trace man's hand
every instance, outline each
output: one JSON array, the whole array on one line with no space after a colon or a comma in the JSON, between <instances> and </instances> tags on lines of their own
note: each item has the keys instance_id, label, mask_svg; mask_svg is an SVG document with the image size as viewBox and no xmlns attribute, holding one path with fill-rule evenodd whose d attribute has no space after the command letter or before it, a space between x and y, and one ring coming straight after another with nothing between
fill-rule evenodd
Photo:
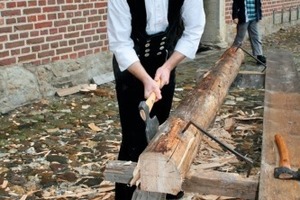
<instances>
[{"instance_id":1,"label":"man's hand","mask_svg":"<svg viewBox=\"0 0 300 200\"><path fill-rule=\"evenodd\" d=\"M237 18L233 19L233 23L238 24L239 20L240 19Z\"/></svg>"},{"instance_id":2,"label":"man's hand","mask_svg":"<svg viewBox=\"0 0 300 200\"><path fill-rule=\"evenodd\" d=\"M130 66L128 67L128 71L132 74L142 82L144 86L144 96L146 99L150 96L152 92L154 92L156 97L156 101L160 100L162 98L161 94L160 85L158 85L156 81L150 77L150 76L146 71L139 61L137 61ZM158 78L157 80L159 80Z\"/></svg>"}]
</instances>

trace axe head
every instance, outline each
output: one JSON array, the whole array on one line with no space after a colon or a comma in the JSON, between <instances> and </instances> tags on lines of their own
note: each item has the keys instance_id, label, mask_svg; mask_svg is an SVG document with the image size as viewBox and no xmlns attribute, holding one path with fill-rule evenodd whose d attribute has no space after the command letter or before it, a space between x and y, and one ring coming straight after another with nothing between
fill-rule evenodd
<instances>
[{"instance_id":1,"label":"axe head","mask_svg":"<svg viewBox=\"0 0 300 200\"><path fill-rule=\"evenodd\" d=\"M280 179L285 179L285 180L289 179L300 180L300 169L297 170L299 171L294 171L291 169L287 167L281 166L283 167L276 167L274 170L274 177Z\"/></svg>"},{"instance_id":2,"label":"axe head","mask_svg":"<svg viewBox=\"0 0 300 200\"><path fill-rule=\"evenodd\" d=\"M157 117L155 115L152 119L150 116L150 113L149 108L145 101L141 101L139 105L139 109L143 120L145 121L146 129L146 137L148 142L148 144L153 137L154 137L157 132L159 124Z\"/></svg>"}]
</instances>

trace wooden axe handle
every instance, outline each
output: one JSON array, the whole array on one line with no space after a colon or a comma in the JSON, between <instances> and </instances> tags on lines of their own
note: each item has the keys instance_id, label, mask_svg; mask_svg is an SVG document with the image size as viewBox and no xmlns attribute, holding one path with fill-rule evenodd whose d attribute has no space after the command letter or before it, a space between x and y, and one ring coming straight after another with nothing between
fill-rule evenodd
<instances>
[{"instance_id":1,"label":"wooden axe handle","mask_svg":"<svg viewBox=\"0 0 300 200\"><path fill-rule=\"evenodd\" d=\"M280 157L280 164L279 162L280 167L284 167L291 168L290 163L288 148L287 147L283 137L279 134L276 134L275 137L275 141L278 148L279 153Z\"/></svg>"},{"instance_id":2,"label":"wooden axe handle","mask_svg":"<svg viewBox=\"0 0 300 200\"><path fill-rule=\"evenodd\" d=\"M155 102L156 98L156 96L154 92L152 92L145 102L149 109L149 113L150 113ZM140 110L140 114L142 119L145 121L146 119L146 115L144 111L145 110ZM159 87L161 83L161 82L159 79L157 82L156 82Z\"/></svg>"}]
</instances>

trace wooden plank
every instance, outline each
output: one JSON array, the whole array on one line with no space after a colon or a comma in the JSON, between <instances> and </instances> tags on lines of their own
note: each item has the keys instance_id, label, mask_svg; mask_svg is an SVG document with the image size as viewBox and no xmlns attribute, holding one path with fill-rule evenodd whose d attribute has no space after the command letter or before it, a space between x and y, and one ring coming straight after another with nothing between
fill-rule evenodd
<instances>
[{"instance_id":1,"label":"wooden plank","mask_svg":"<svg viewBox=\"0 0 300 200\"><path fill-rule=\"evenodd\" d=\"M300 169L300 157L299 155L300 149L300 79L291 54L287 52L279 50L268 55L268 66L266 71L265 90L265 97L263 131L263 140L262 149L261 170L259 192L259 200L268 200L272 199L285 200L300 199L300 186L299 181L291 180L280 180L273 177L274 168L279 166L279 156L276 144L273 137L278 133L282 135L287 144L290 155L291 165L294 170Z\"/></svg>"},{"instance_id":2,"label":"wooden plank","mask_svg":"<svg viewBox=\"0 0 300 200\"><path fill-rule=\"evenodd\" d=\"M223 196L235 197L245 199L256 199L258 188L258 177L251 177L247 178L234 173L227 173L215 171L211 171L199 169L196 165L193 165L187 174L182 186L183 190L187 192L205 194L211 194ZM128 184L132 178L133 171L137 163L131 162L121 161L115 160L109 162L104 172L105 180L127 184ZM143 194L142 195L147 195L152 194L146 192Z\"/></svg>"}]
</instances>

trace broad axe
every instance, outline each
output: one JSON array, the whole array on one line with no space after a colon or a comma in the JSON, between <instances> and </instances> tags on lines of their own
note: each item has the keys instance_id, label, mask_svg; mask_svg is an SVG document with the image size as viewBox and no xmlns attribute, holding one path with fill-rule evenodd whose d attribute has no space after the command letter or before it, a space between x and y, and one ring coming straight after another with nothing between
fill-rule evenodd
<instances>
[{"instance_id":1,"label":"broad axe","mask_svg":"<svg viewBox=\"0 0 300 200\"><path fill-rule=\"evenodd\" d=\"M155 115L152 119L150 116L150 113L155 102L156 98L156 96L154 92L152 92L146 101L141 101L139 105L139 109L141 118L145 121L146 127L146 137L149 144L150 141L155 135L158 129L159 123L159 122L156 116ZM160 81L161 80L157 81L157 84L160 85Z\"/></svg>"},{"instance_id":2,"label":"broad axe","mask_svg":"<svg viewBox=\"0 0 300 200\"><path fill-rule=\"evenodd\" d=\"M279 153L280 157L279 167L276 167L274 170L274 177L280 179L289 180L293 179L294 180L300 180L300 169L297 171L292 170L291 167L290 162L288 149L284 140L282 136L278 134L276 134L275 137L275 141L278 148Z\"/></svg>"}]
</instances>

